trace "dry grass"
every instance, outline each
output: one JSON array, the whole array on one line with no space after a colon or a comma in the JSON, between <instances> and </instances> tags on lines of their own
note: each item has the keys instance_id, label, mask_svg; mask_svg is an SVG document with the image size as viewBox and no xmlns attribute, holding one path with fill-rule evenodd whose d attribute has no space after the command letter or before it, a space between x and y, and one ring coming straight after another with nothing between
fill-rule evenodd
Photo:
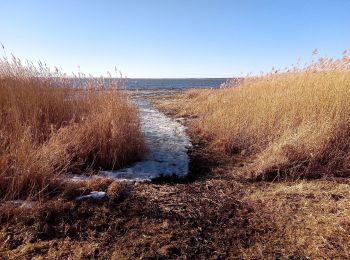
<instances>
[{"instance_id":1,"label":"dry grass","mask_svg":"<svg viewBox=\"0 0 350 260\"><path fill-rule=\"evenodd\" d=\"M194 126L197 133L210 140L213 147L224 151L230 154L250 155L255 161L250 170L255 177L266 178L292 177L293 179L301 177L319 177L325 175L348 175L350 170L350 61L345 52L341 59L333 61L325 58L313 63L302 69L296 68L282 72L275 72L259 77L246 78L239 87L211 90L192 90L167 108L176 108L181 115L194 115L199 117Z\"/></svg>"},{"instance_id":2,"label":"dry grass","mask_svg":"<svg viewBox=\"0 0 350 260\"><path fill-rule=\"evenodd\" d=\"M220 179L227 185L237 181L242 186L237 189L243 193L234 192L241 204L243 217L246 223L241 229L237 228L230 236L231 240L238 233L238 239L227 250L231 255L222 258L255 259L348 259L350 250L350 205L349 178L335 177L331 176L318 179L313 178L301 180L275 182L259 181L236 178L236 176L243 176L247 173L244 164L253 164L255 168L260 162L255 160L259 158L255 152L246 153L239 151L239 155L232 156L234 167L229 163L227 167L222 163L211 171L210 177ZM210 98L216 98L216 93L223 91L196 91L157 102L158 106L173 114L186 117L190 136L194 137L199 134L204 135L211 138L210 149L222 155L225 149L218 141L216 136L203 131L203 126L199 125L205 120L204 107L196 106L199 99L204 103ZM225 233L221 231L219 236L221 240L218 247L222 246L229 238L224 238ZM218 226L224 225L226 230L231 230L226 221L222 221L213 230L217 231ZM223 188L223 194L229 192L232 188ZM239 253L233 250L235 244L239 246ZM220 190L220 186L216 183L215 190ZM226 198L222 198L222 203L227 204ZM211 238L216 237L212 230ZM202 92L210 92L209 96ZM209 177L206 183L212 181ZM234 90L227 90L227 94ZM236 212L235 216L241 214ZM193 100L197 101L192 105ZM200 197L205 197L203 193ZM217 247L216 251L221 251ZM306 177L314 176L311 174Z\"/></svg>"},{"instance_id":3,"label":"dry grass","mask_svg":"<svg viewBox=\"0 0 350 260\"><path fill-rule=\"evenodd\" d=\"M142 135L139 129L137 110L129 104L127 95L119 89L119 82L110 80L108 85L98 80L83 79L84 85L78 88L72 88L73 81L56 71L51 73L49 68L44 65L36 67L31 64L23 65L14 57L12 61L0 59L0 198L11 199L30 196L35 196L57 191L65 185L60 178L61 174L72 173L80 173L100 168L109 169L115 169L139 159L143 156L145 149Z\"/></svg>"},{"instance_id":4,"label":"dry grass","mask_svg":"<svg viewBox=\"0 0 350 260\"><path fill-rule=\"evenodd\" d=\"M249 203L259 215L250 217L251 227L258 229L265 229L267 231L254 238L254 243L249 247L241 247L242 258L247 259L264 259L268 258L299 259L349 259L350 241L350 223L349 219L350 213L350 201L349 184L348 180L338 181L319 180L305 181L306 180L292 183L274 183L264 187L261 185L253 185L248 188L243 201Z\"/></svg>"}]
</instances>

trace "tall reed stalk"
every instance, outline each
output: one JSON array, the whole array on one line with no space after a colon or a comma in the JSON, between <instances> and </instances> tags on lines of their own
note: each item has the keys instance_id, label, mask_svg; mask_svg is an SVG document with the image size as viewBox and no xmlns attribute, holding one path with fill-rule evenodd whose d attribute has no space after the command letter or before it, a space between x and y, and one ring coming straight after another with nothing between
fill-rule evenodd
<instances>
[{"instance_id":1,"label":"tall reed stalk","mask_svg":"<svg viewBox=\"0 0 350 260\"><path fill-rule=\"evenodd\" d=\"M297 67L283 71L275 71L259 77L246 77L237 88L235 80L232 88L209 90L195 90L188 93L182 101L182 112L199 115L199 119L195 125L196 131L210 140L213 148L220 149L229 154L237 153L251 156L254 160L252 172L255 177L264 178L289 177L293 178L306 177L317 177L325 175L350 175L350 60L344 51L343 57L337 60L321 58L303 68Z\"/></svg>"},{"instance_id":2,"label":"tall reed stalk","mask_svg":"<svg viewBox=\"0 0 350 260\"><path fill-rule=\"evenodd\" d=\"M74 79L68 78L57 69L53 72L44 64L35 67L31 62L23 65L21 61L13 57L10 61L6 58L0 59L0 198L12 199L55 192L63 188L62 174L79 173L93 169L116 169L139 159L143 156L146 149L139 125L138 112L128 101L128 96L120 90L120 81L111 79L107 81L83 78L82 74Z\"/></svg>"}]
</instances>

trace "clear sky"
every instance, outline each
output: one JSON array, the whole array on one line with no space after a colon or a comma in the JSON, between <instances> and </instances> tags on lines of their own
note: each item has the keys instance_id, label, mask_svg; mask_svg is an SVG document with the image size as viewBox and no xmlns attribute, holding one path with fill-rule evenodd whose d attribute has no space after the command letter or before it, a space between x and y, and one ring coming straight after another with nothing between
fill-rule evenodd
<instances>
[{"instance_id":1,"label":"clear sky","mask_svg":"<svg viewBox=\"0 0 350 260\"><path fill-rule=\"evenodd\" d=\"M117 1L61 0L0 0L0 40L5 46L8 53L14 53L17 57L44 61L51 66L56 65L66 72L77 72L79 65L81 71L98 76L117 66L127 77L230 77L270 70L274 66L280 69L295 62L299 57L304 61L310 60L312 49L317 48L321 54L336 58L340 56L342 50L350 48L350 0L249 0L121 0Z\"/></svg>"}]
</instances>

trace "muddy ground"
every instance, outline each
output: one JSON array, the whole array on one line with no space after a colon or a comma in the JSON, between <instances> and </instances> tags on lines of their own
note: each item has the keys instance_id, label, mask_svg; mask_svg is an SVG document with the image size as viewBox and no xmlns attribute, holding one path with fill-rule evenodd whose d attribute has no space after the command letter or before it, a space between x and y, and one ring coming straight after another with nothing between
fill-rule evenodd
<instances>
[{"instance_id":1,"label":"muddy ground","mask_svg":"<svg viewBox=\"0 0 350 260\"><path fill-rule=\"evenodd\" d=\"M108 198L102 201L86 201L78 202L71 199L79 193L85 193L89 190L68 192L58 199L43 201L33 208L28 208L2 203L0 207L0 259L179 259L295 259L348 258L350 250L350 190L348 179L333 179L301 180L294 182L259 182L240 177L246 163L244 158L227 156L210 150L205 140L201 139L189 128L188 133L192 139L193 145L190 152L190 173L186 179L167 178L159 179L153 182L123 185L110 181L103 181L91 184L90 190L97 189L107 191ZM187 118L184 123L188 125L196 118Z\"/></svg>"}]
</instances>

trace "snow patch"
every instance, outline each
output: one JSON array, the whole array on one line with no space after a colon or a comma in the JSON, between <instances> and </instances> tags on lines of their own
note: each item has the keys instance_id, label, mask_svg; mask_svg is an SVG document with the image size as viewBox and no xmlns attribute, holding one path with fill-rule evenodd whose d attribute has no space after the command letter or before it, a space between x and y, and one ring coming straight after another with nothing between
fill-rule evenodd
<instances>
[{"instance_id":1,"label":"snow patch","mask_svg":"<svg viewBox=\"0 0 350 260\"><path fill-rule=\"evenodd\" d=\"M75 200L79 201L88 200L101 200L106 198L107 197L106 192L98 191L92 191L91 193L87 195L83 195L76 198Z\"/></svg>"}]
</instances>

